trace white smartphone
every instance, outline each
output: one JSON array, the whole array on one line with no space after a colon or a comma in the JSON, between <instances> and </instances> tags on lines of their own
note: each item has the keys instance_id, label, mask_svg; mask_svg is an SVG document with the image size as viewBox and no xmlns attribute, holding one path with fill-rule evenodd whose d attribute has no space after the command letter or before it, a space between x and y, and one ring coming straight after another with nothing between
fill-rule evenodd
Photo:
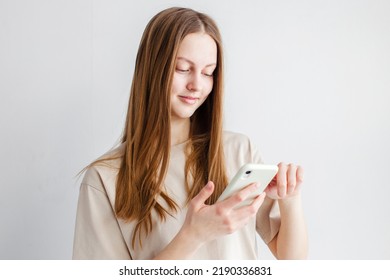
<instances>
[{"instance_id":1,"label":"white smartphone","mask_svg":"<svg viewBox=\"0 0 390 280\"><path fill-rule=\"evenodd\" d=\"M239 170L225 189L217 201L221 201L226 199L250 184L257 182L260 184L258 189L254 192L244 201L237 206L240 207L245 205L249 205L257 196L261 194L271 181L278 172L278 166L274 165L256 164L246 164L239 169Z\"/></svg>"}]
</instances>

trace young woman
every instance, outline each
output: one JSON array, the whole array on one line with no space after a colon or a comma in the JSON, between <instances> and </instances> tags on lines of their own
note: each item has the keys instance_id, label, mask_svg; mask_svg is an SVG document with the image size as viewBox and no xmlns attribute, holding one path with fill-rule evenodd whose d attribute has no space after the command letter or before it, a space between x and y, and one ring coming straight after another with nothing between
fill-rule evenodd
<instances>
[{"instance_id":1,"label":"young woman","mask_svg":"<svg viewBox=\"0 0 390 280\"><path fill-rule=\"evenodd\" d=\"M257 150L245 135L222 131L223 75L223 53L220 33L214 21L206 15L186 8L170 8L155 15L146 27L140 44L135 67L126 123L121 145L93 163L88 167L81 185L76 223L73 259L257 259L256 230L277 259L301 259L307 256L307 239L301 204L300 187L304 171L297 165L280 163L278 173L268 186L260 186L266 190L249 205L241 207L235 207L254 191L258 186L252 184L224 201L216 202L231 178L244 163L262 163Z\"/></svg>"}]
</instances>

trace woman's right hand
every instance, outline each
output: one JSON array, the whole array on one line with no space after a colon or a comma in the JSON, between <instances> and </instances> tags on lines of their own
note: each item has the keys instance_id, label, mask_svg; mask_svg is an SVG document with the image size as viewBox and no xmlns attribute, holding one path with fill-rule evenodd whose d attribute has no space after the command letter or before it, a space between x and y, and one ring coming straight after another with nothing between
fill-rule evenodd
<instances>
[{"instance_id":1,"label":"woman's right hand","mask_svg":"<svg viewBox=\"0 0 390 280\"><path fill-rule=\"evenodd\" d=\"M181 230L186 234L191 237L192 240L200 245L224 235L230 234L245 226L252 217L255 216L259 208L263 202L266 195L264 192L256 198L250 205L240 207L236 207L259 187L255 184L251 184L241 190L234 195L222 201L218 202L213 205L206 205L205 202L214 191L214 184L210 181L206 185L190 202L185 221Z\"/></svg>"}]
</instances>

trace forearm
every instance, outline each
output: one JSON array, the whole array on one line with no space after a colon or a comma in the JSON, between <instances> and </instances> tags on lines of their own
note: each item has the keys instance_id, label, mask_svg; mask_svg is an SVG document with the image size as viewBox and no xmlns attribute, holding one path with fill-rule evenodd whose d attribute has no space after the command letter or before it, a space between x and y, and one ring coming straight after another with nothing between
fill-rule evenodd
<instances>
[{"instance_id":1,"label":"forearm","mask_svg":"<svg viewBox=\"0 0 390 280\"><path fill-rule=\"evenodd\" d=\"M301 194L288 198L278 200L281 218L281 224L276 243L276 255L278 259L306 259L307 257L308 246L306 225L305 224L301 200Z\"/></svg>"}]
</instances>

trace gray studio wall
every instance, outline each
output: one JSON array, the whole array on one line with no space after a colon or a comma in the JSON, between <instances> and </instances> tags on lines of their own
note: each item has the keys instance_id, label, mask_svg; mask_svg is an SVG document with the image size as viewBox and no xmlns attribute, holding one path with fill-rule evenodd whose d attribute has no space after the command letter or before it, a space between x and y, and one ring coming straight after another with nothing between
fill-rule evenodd
<instances>
[{"instance_id":1,"label":"gray studio wall","mask_svg":"<svg viewBox=\"0 0 390 280\"><path fill-rule=\"evenodd\" d=\"M390 259L389 179L390 137L390 2L385 0L275 1L86 1L0 0L0 188L0 259L70 259L71 255L75 215L79 184L76 175L85 165L112 147L119 139L123 125L136 52L142 31L150 18L163 8L180 5L200 10L214 17L222 31L226 55L226 83L225 129L248 134L261 149L266 163L277 163L281 161L300 163L305 169L305 182L303 186L304 207L310 236L310 259ZM261 258L273 258L262 245Z\"/></svg>"}]
</instances>

